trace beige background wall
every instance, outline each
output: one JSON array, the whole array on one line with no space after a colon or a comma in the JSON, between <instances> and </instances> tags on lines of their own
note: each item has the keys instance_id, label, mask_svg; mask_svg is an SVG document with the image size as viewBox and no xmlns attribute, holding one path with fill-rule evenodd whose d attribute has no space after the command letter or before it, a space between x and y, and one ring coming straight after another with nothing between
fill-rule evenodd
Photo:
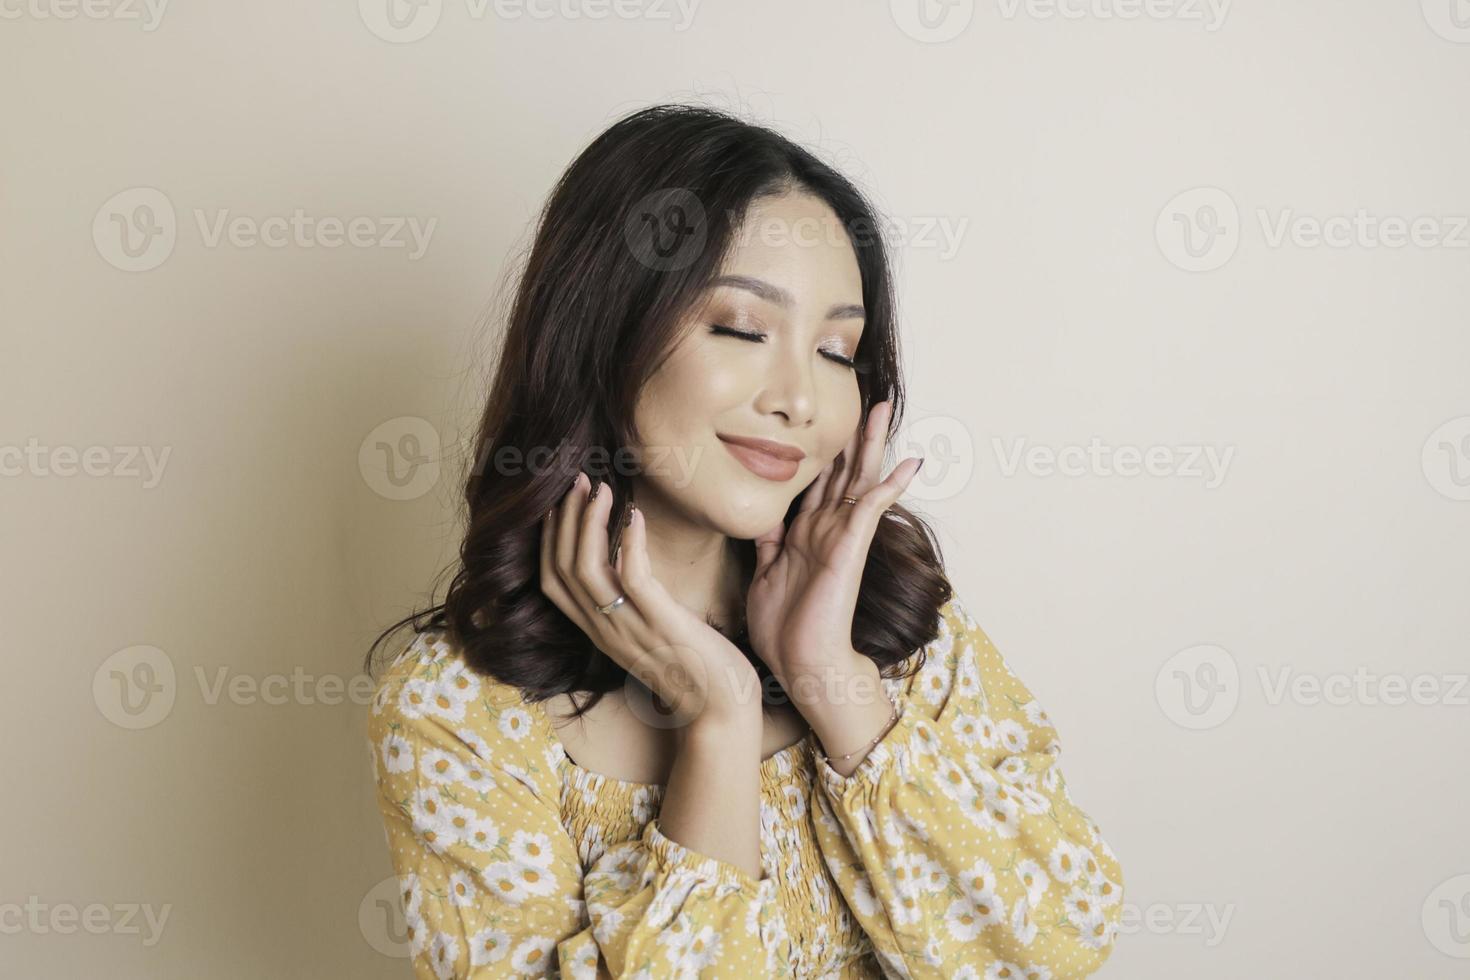
<instances>
[{"instance_id":1,"label":"beige background wall","mask_svg":"<svg viewBox=\"0 0 1470 980\"><path fill-rule=\"evenodd\" d=\"M0 317L0 612L5 648L0 957L6 977L407 977L378 888L391 870L369 784L359 659L375 630L404 612L455 550L456 446L475 416L491 336L482 317L553 180L582 146L623 112L660 99L703 99L779 125L855 175L894 220L912 397L911 436L934 457L912 494L941 530L953 577L983 625L1059 723L1071 788L1122 856L1131 916L1107 977L1462 977L1470 966L1467 595L1470 542L1470 182L1470 9L1463 2L1091 0L934 4L926 21L910 3L632 2L618 8L430 0L390 21L387 4L0 0ZM1152 474L1120 475L1118 451L1152 460ZM358 219L357 244L322 247Z\"/></svg>"}]
</instances>

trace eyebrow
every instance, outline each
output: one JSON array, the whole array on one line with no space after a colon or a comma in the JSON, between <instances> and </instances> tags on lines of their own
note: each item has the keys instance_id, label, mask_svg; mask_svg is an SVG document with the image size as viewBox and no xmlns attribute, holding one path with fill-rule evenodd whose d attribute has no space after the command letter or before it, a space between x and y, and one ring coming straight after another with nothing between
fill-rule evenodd
<instances>
[{"instance_id":1,"label":"eyebrow","mask_svg":"<svg viewBox=\"0 0 1470 980\"><path fill-rule=\"evenodd\" d=\"M755 277L738 275L722 275L712 281L711 286L730 286L748 291L762 299L788 310L795 304L790 293L780 287ZM827 312L826 319L831 320L838 319L865 318L865 308L860 304L835 304Z\"/></svg>"}]
</instances>

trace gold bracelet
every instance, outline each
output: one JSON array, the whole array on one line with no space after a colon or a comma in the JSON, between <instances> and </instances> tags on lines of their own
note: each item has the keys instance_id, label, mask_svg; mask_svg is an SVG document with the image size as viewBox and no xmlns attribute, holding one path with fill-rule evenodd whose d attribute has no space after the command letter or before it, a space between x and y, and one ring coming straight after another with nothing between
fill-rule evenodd
<instances>
[{"instance_id":1,"label":"gold bracelet","mask_svg":"<svg viewBox=\"0 0 1470 980\"><path fill-rule=\"evenodd\" d=\"M885 694L893 710L889 720L876 736L860 749L835 757L844 762L859 752L868 752L887 735L897 721L900 713L898 706ZM821 754L823 759L830 763L833 757L827 754L823 745Z\"/></svg>"}]
</instances>

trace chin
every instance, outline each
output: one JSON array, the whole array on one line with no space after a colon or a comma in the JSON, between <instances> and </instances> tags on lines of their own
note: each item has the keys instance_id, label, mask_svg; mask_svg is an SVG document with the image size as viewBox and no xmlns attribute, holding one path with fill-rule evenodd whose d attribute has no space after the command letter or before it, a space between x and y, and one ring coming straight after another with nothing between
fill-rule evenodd
<instances>
[{"instance_id":1,"label":"chin","mask_svg":"<svg viewBox=\"0 0 1470 980\"><path fill-rule=\"evenodd\" d=\"M715 517L722 533L737 539L754 539L772 529L784 519L795 494L772 489L764 492L742 490L738 492L726 491L727 497L723 500Z\"/></svg>"}]
</instances>

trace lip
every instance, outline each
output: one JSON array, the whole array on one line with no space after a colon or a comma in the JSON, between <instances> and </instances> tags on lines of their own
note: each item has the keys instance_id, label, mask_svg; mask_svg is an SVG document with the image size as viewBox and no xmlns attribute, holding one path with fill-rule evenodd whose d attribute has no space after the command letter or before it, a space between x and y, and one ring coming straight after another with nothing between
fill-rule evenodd
<instances>
[{"instance_id":1,"label":"lip","mask_svg":"<svg viewBox=\"0 0 1470 980\"><path fill-rule=\"evenodd\" d=\"M778 482L790 480L798 471L800 462L807 455L798 448L790 445L762 439L729 436L717 433L717 437L724 443L728 451L748 469L762 478Z\"/></svg>"}]
</instances>

